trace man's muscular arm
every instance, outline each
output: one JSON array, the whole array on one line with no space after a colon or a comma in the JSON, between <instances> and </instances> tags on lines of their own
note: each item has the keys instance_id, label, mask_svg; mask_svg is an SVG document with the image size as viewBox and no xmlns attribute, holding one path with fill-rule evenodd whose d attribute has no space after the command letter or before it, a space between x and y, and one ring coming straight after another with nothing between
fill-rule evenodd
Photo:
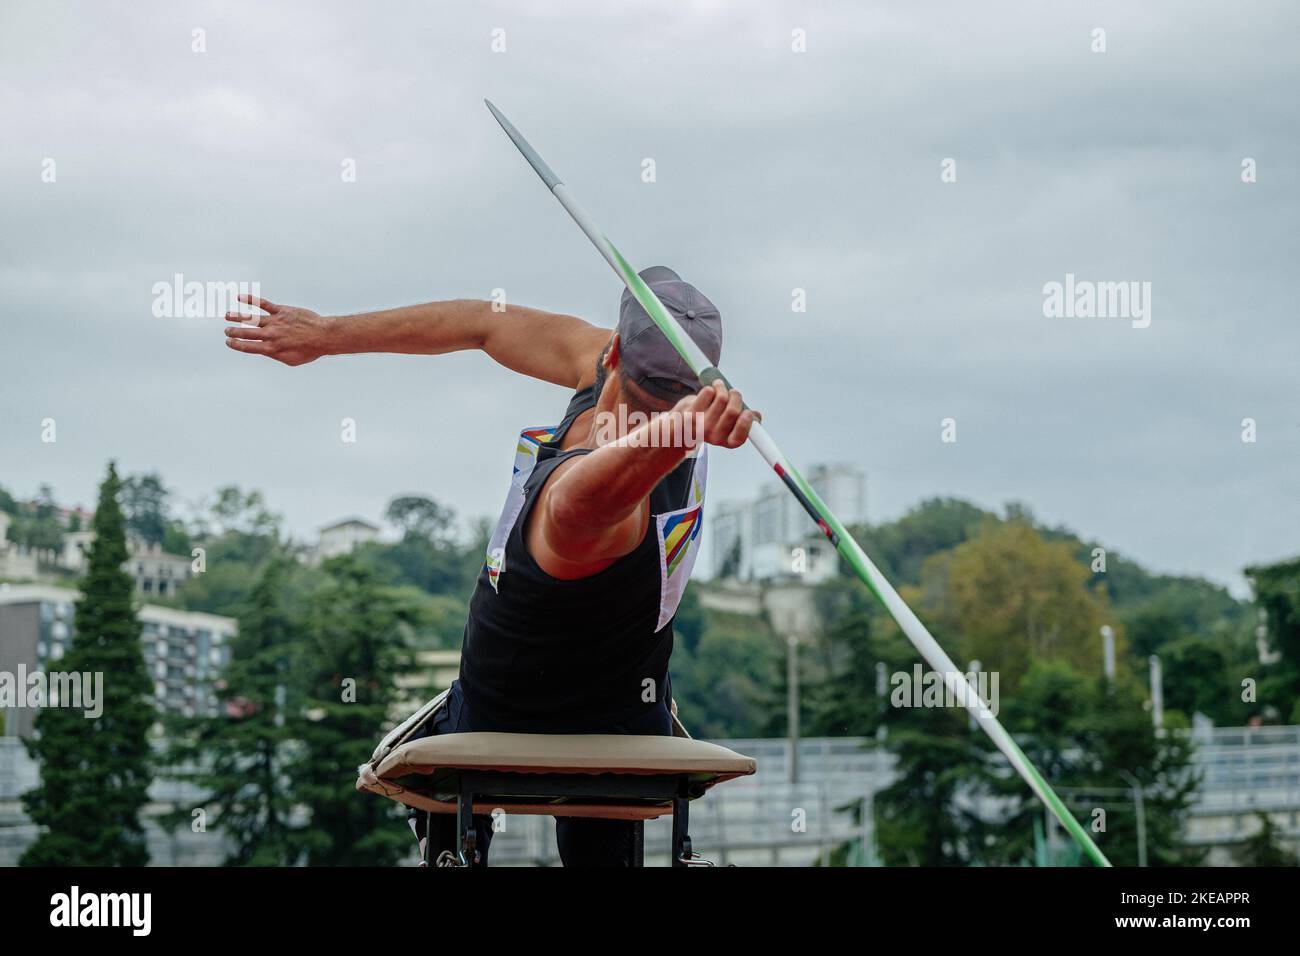
<instances>
[{"instance_id":1,"label":"man's muscular arm","mask_svg":"<svg viewBox=\"0 0 1300 956\"><path fill-rule=\"evenodd\" d=\"M260 316L227 313L229 322L258 322L257 328L234 325L226 327L227 345L237 351L264 355L291 366L304 364L324 355L378 352L433 355L472 349L482 350L500 364L516 372L571 388L593 378L596 358L612 334L575 317L511 305L502 312L494 312L489 302L477 300L448 300L348 316L322 316L309 310L243 295L241 300L268 313Z\"/></svg>"},{"instance_id":2,"label":"man's muscular arm","mask_svg":"<svg viewBox=\"0 0 1300 956\"><path fill-rule=\"evenodd\" d=\"M681 401L671 411L658 415L620 440L561 464L543 488L525 531L528 549L541 568L555 578L570 579L591 576L635 549L643 538L649 521L648 496L655 486L680 463L690 449L701 442L735 449L746 441L758 413L744 408L741 392L727 389L720 381ZM684 428L685 416L693 416L693 432ZM686 433L693 436L689 444L679 440Z\"/></svg>"}]
</instances>

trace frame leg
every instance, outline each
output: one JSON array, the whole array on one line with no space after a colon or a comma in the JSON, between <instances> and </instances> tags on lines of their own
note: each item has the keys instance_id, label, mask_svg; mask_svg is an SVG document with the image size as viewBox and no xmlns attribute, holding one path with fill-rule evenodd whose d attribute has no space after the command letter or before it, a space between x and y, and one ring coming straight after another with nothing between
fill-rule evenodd
<instances>
[{"instance_id":1,"label":"frame leg","mask_svg":"<svg viewBox=\"0 0 1300 956\"><path fill-rule=\"evenodd\" d=\"M689 824L689 801L685 794L684 784L673 799L673 824L671 858L671 867L685 867L692 854L691 842L688 834Z\"/></svg>"},{"instance_id":2,"label":"frame leg","mask_svg":"<svg viewBox=\"0 0 1300 956\"><path fill-rule=\"evenodd\" d=\"M457 837L460 866L480 866L476 843L476 832L473 819L473 792L466 783L462 782L457 805Z\"/></svg>"},{"instance_id":3,"label":"frame leg","mask_svg":"<svg viewBox=\"0 0 1300 956\"><path fill-rule=\"evenodd\" d=\"M630 865L633 867L644 867L644 821L639 820L634 823L632 853Z\"/></svg>"}]
</instances>

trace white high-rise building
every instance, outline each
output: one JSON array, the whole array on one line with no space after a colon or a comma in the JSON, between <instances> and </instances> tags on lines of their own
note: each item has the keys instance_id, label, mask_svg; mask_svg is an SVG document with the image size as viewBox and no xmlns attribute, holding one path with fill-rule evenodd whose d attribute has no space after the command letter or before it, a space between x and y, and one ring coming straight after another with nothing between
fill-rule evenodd
<instances>
[{"instance_id":1,"label":"white high-rise building","mask_svg":"<svg viewBox=\"0 0 1300 956\"><path fill-rule=\"evenodd\" d=\"M832 577L838 569L836 553L807 513L779 480L773 480L764 486L756 499L743 502L725 502L716 507L712 518L713 576L752 581L795 576L813 582ZM845 525L866 521L867 512L866 473L848 464L821 464L812 466L804 476Z\"/></svg>"}]
</instances>

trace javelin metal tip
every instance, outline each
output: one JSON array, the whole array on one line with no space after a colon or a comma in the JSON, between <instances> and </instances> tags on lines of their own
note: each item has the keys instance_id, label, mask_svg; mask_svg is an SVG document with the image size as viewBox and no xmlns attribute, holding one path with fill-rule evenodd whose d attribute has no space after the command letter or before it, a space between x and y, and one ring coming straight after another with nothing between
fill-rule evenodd
<instances>
[{"instance_id":1,"label":"javelin metal tip","mask_svg":"<svg viewBox=\"0 0 1300 956\"><path fill-rule=\"evenodd\" d=\"M546 185L549 190L554 190L556 186L561 185L561 180L533 148L524 137L494 104L485 97L484 102L499 124Z\"/></svg>"}]
</instances>

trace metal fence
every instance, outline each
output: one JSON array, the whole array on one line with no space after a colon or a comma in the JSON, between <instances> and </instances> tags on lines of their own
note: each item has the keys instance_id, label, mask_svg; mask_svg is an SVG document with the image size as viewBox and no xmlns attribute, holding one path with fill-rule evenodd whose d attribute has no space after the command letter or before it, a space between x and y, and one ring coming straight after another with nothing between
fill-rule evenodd
<instances>
[{"instance_id":1,"label":"metal fence","mask_svg":"<svg viewBox=\"0 0 1300 956\"><path fill-rule=\"evenodd\" d=\"M696 850L722 864L811 865L851 840L870 848L871 798L896 778L894 756L860 738L817 738L800 741L798 757L800 783L790 783L791 748L787 740L755 739L713 741L757 759L757 774L724 783L690 806L691 833ZM1255 812L1274 813L1285 833L1300 837L1300 725L1256 728L1218 728L1195 732L1195 763L1203 779L1191 812L1188 840L1199 843L1233 840L1251 831ZM0 737L0 865L11 864L35 832L22 813L17 796L37 783L37 769L17 739ZM545 817L508 816L503 831L494 835L491 853L494 863L549 865L559 862L552 819ZM151 841L157 863L211 862L221 857L210 836L193 846L172 836ZM666 864L670 835L670 820L662 817L646 826L647 865ZM173 782L159 781L150 794L158 804L178 799L199 805L202 796ZM1126 786L1117 778L1115 788Z\"/></svg>"},{"instance_id":2,"label":"metal fence","mask_svg":"<svg viewBox=\"0 0 1300 956\"><path fill-rule=\"evenodd\" d=\"M691 834L696 851L720 863L807 865L826 860L833 849L852 842L869 849L872 845L871 802L875 794L896 779L894 755L863 738L817 738L800 741L798 760L800 784L790 784L791 746L785 739L749 739L712 741L757 759L758 771L754 776L724 783L691 805ZM1232 842L1253 830L1256 811L1279 815L1283 833L1300 838L1300 726L1215 728L1197 731L1194 764L1203 780L1191 809L1187 838L1192 843ZM550 818L507 817L504 831L493 836L493 862L548 865L559 862ZM665 864L671 834L667 817L646 824L646 865ZM1114 781L1122 803L1128 800L1125 781L1118 777Z\"/></svg>"}]
</instances>

